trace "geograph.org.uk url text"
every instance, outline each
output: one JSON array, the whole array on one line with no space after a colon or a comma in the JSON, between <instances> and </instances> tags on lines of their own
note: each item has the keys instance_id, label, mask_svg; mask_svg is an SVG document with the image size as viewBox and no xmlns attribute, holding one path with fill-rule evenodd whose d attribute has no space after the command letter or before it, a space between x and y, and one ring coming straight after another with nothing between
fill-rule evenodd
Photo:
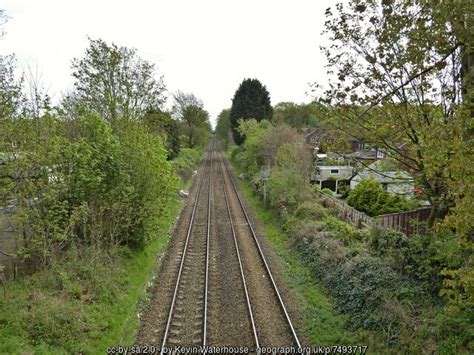
<instances>
[{"instance_id":1,"label":"geograph.org.uk url text","mask_svg":"<svg viewBox=\"0 0 474 355\"><path fill-rule=\"evenodd\" d=\"M106 350L108 354L156 354L160 353L169 354L276 354L362 354L366 354L368 346L362 345L343 345L321 346L303 347L299 348L291 346L287 347L261 347L256 349L243 346L231 347L233 346L195 346L189 347L185 346L165 347L163 348L151 345L138 345L136 346L126 347L120 346L110 347Z\"/></svg>"}]
</instances>

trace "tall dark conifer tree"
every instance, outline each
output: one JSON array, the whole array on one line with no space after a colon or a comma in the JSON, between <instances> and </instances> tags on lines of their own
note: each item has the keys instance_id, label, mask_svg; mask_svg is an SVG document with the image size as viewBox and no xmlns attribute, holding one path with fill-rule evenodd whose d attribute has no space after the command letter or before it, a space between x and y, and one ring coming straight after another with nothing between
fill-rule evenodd
<instances>
[{"instance_id":1,"label":"tall dark conifer tree","mask_svg":"<svg viewBox=\"0 0 474 355\"><path fill-rule=\"evenodd\" d=\"M244 79L237 90L233 98L230 114L230 120L233 137L236 144L241 145L244 139L237 130L238 126L237 120L242 119L249 119L253 118L259 121L263 119L271 119L273 115L273 109L271 105L270 96L265 86L261 84L259 80L255 79Z\"/></svg>"}]
</instances>

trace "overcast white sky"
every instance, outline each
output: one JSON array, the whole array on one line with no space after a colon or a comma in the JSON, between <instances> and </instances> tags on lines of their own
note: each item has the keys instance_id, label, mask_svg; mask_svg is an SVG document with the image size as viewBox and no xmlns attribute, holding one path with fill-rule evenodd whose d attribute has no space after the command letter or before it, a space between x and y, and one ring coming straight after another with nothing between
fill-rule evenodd
<instances>
[{"instance_id":1,"label":"overcast white sky","mask_svg":"<svg viewBox=\"0 0 474 355\"><path fill-rule=\"evenodd\" d=\"M324 12L327 7L336 5L336 0L180 0L41 0L1 0L0 7L5 9L10 19L5 28L7 34L0 42L0 54L15 53L21 68L32 67L42 73L43 81L54 101L58 100L62 93L72 86L71 59L82 56L88 44L87 37L98 38L121 45L136 48L141 57L156 64L170 92L180 90L193 93L202 100L213 121L221 110L230 106L232 97L240 82L245 78L257 78L266 86L270 93L273 104L283 101L308 102L309 83L326 81L325 60L318 47L323 41L321 33L325 19Z\"/></svg>"}]
</instances>

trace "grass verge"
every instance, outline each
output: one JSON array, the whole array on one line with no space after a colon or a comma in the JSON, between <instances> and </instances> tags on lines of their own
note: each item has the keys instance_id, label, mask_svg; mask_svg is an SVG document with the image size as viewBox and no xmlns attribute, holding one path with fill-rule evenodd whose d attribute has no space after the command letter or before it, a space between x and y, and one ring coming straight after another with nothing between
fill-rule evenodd
<instances>
[{"instance_id":1,"label":"grass verge","mask_svg":"<svg viewBox=\"0 0 474 355\"><path fill-rule=\"evenodd\" d=\"M178 196L170 200L166 212L159 220L159 227L153 241L141 250L134 251L121 246L107 252L87 248L87 250L69 250L61 260L53 264L47 269L8 283L6 296L0 294L0 353L10 354L25 353L45 354L80 353L88 354L105 353L107 348L118 344L131 345L139 325L138 311L148 296L143 292L155 271L156 255L164 250L170 238L170 228L184 203Z\"/></svg>"}]
</instances>

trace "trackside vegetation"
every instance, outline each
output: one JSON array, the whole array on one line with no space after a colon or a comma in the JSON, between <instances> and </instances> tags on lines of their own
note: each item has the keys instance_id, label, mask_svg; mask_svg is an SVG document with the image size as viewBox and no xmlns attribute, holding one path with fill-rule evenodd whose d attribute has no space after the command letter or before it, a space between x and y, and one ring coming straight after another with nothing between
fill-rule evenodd
<instances>
[{"instance_id":1,"label":"trackside vegetation","mask_svg":"<svg viewBox=\"0 0 474 355\"><path fill-rule=\"evenodd\" d=\"M186 123L163 109L165 87L162 79L156 79L156 67L138 57L135 50L92 39L84 56L73 61L75 90L64 97L60 105L52 107L47 96L39 92L33 103L22 92L23 81L14 77L14 58L0 58L0 96L8 105L8 110L0 110L0 217L2 238L13 238L17 246L0 252L9 257L7 267L0 270L3 289L0 293L0 353L89 353L105 353L107 348L119 344L132 345L139 322L139 314L148 296L144 291L153 280L158 254L163 252L182 204L178 191L185 188L198 164L210 129L207 112L199 105L199 127L192 127L192 105L189 109ZM187 145L189 132L195 128L200 131L199 140L192 138L192 146Z\"/></svg>"},{"instance_id":2,"label":"trackside vegetation","mask_svg":"<svg viewBox=\"0 0 474 355\"><path fill-rule=\"evenodd\" d=\"M268 237L290 265L297 263L299 270L308 270L309 280L305 285L315 292L312 297L298 285L299 273L288 272L289 280L307 301L307 324L310 340L316 343L321 339L310 331L315 327L323 327L323 334L337 333L346 344L356 339L370 345L371 351L389 353L417 353L428 350L439 353L469 353L473 346L472 308L452 311L450 298L445 296L445 270L460 269L464 263L463 246L452 230L445 228L422 235L408 237L396 231L375 229L359 229L336 218L332 211L323 207L313 186L305 182L305 168L312 160L303 153L302 137L295 135L291 128L281 124L273 125L269 122L241 121L240 131L245 140L241 146L233 146L228 153L247 185L247 194L255 196L251 199L262 217L271 227L267 227ZM326 299L326 312L338 314L339 323L321 316L322 309L310 308L315 293L322 293L318 298ZM267 186L263 187L262 170L270 171Z\"/></svg>"}]
</instances>

